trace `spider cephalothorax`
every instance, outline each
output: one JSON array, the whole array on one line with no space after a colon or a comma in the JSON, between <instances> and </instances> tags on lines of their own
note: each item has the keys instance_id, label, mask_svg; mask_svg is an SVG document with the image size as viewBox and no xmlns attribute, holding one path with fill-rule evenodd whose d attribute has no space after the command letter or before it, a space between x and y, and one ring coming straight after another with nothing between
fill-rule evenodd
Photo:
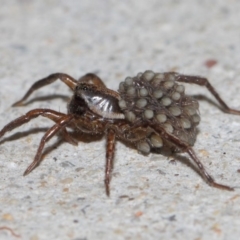
<instances>
[{"instance_id":1,"label":"spider cephalothorax","mask_svg":"<svg viewBox=\"0 0 240 240\"><path fill-rule=\"evenodd\" d=\"M32 92L59 79L63 82L73 91L73 95L68 105L68 113L64 114L50 109L35 109L16 119L5 126L0 132L0 138L7 132L41 115L50 119L56 123L45 133L41 140L34 160L26 170L23 175L28 174L40 163L43 149L46 142L53 136L61 131L63 138L68 142L77 146L77 141L68 133L67 128L91 134L99 134L106 135L106 157L105 180L106 193L109 195L110 191L109 187L114 158L114 152L116 139L123 140L126 144L130 144L136 147L141 153L148 154L153 149L159 149L165 146L172 148L179 151L188 153L197 166L201 174L208 184L215 187L227 190L234 190L231 187L216 183L212 177L208 174L192 148L196 139L197 132L196 128L200 121L198 106L198 102L192 97L185 95L184 90L184 86L179 84L181 82L198 84L206 87L214 96L220 104L224 112L232 114L240 114L240 111L234 110L229 108L210 84L206 78L184 75L173 72L157 73L148 70L133 77L127 77L124 81L120 83L118 92L107 88L100 78L94 74L89 73L77 80L66 74L60 73L53 74L36 82L32 86L22 99L12 106L18 106L23 105L25 100L32 94Z\"/></svg>"}]
</instances>

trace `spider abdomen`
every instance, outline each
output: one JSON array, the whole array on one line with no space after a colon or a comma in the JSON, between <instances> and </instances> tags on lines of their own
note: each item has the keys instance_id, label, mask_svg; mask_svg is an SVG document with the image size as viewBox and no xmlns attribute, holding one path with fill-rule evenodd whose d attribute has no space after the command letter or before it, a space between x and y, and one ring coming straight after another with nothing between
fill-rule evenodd
<instances>
[{"instance_id":1,"label":"spider abdomen","mask_svg":"<svg viewBox=\"0 0 240 240\"><path fill-rule=\"evenodd\" d=\"M119 91L121 99L119 101L119 105L123 112L126 118L132 125L137 124L143 124L148 125L149 123L158 125L166 132L175 136L186 143L192 146L195 142L197 133L196 128L200 121L199 112L199 106L197 100L184 94L184 86L177 83L177 73L155 73L152 71L146 71L143 73L139 73L135 78L127 77L124 82L121 82L119 86ZM148 140L149 142L153 142L151 134Z\"/></svg>"}]
</instances>

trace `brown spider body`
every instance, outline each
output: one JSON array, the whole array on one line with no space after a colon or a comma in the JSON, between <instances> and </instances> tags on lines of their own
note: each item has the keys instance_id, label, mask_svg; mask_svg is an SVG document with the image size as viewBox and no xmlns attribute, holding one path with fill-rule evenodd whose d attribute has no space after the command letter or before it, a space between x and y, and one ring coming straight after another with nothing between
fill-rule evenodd
<instances>
[{"instance_id":1,"label":"brown spider body","mask_svg":"<svg viewBox=\"0 0 240 240\"><path fill-rule=\"evenodd\" d=\"M118 92L108 89L99 77L94 74L87 74L78 80L78 81L66 74L60 73L53 74L36 82L20 101L16 102L13 106L22 106L24 102L34 91L59 79L65 83L74 93L68 105L68 115L48 109L35 109L7 124L0 132L0 138L7 132L41 115L54 121L55 123L45 134L42 139L33 162L25 171L24 175L28 174L40 163L43 149L46 142L53 136L61 131L65 140L72 144L77 145L77 141L68 133L66 128L69 127L85 133L106 135L106 157L105 180L106 192L108 196L110 192L109 187L113 165L116 139L123 140L125 143L133 145L142 153L147 154L153 149L159 149L165 146L173 148L175 150L188 153L197 166L200 173L210 186L228 190L233 190L233 188L220 184L216 183L212 177L207 173L204 167L194 152L192 148L196 139L197 132L196 129L200 121L198 106L198 102L192 97L185 95L184 90L184 86L177 84L180 82L193 83L207 87L221 105L225 112L233 114L240 114L240 112L229 108L210 84L207 79L199 77L182 75L174 72L162 73L155 73L151 71L146 71L132 78L128 77L125 81L120 83Z\"/></svg>"}]
</instances>

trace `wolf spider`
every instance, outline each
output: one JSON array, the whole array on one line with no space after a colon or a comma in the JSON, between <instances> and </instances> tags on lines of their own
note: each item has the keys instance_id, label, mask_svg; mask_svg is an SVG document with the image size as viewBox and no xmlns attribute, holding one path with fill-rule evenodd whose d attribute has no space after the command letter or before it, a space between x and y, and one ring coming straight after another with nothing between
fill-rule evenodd
<instances>
[{"instance_id":1,"label":"wolf spider","mask_svg":"<svg viewBox=\"0 0 240 240\"><path fill-rule=\"evenodd\" d=\"M127 77L124 81L120 83L118 92L107 88L101 79L94 74L90 73L85 75L77 80L66 74L62 73L55 73L34 83L21 100L13 104L14 107L24 105L25 100L36 90L54 82L59 79L63 82L73 91L73 95L68 105L68 113L66 114L49 109L34 109L7 124L0 132L0 138L7 132L26 123L39 116L42 116L52 120L54 124L44 135L41 140L33 162L29 166L24 173L24 176L30 173L41 161L42 152L46 142L60 131L64 140L76 146L78 142L67 132L67 127L84 133L106 135L106 155L105 178L105 189L108 196L110 195L110 182L113 165L116 139L118 139L135 146L140 153L147 154L155 149L159 150L163 147L171 148L174 151L178 151L187 153L196 165L201 175L210 186L230 191L234 190L234 188L218 183L210 176L196 155L192 147L196 139L197 132L196 128L200 121L197 100L184 94L184 86L177 83L191 83L206 87L217 100L225 113L240 115L240 111L229 108L206 78L194 76L188 76L173 72L156 73L149 70L134 77Z\"/></svg>"}]
</instances>

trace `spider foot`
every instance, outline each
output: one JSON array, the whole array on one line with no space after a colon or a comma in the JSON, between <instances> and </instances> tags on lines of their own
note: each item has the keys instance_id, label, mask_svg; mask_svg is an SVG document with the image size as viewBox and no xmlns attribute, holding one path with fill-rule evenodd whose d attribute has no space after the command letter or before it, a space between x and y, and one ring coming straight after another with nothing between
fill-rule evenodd
<instances>
[{"instance_id":1,"label":"spider foot","mask_svg":"<svg viewBox=\"0 0 240 240\"><path fill-rule=\"evenodd\" d=\"M32 162L34 163L30 164L28 168L27 168L23 174L23 176L26 176L27 175L37 166L38 162Z\"/></svg>"},{"instance_id":2,"label":"spider foot","mask_svg":"<svg viewBox=\"0 0 240 240\"><path fill-rule=\"evenodd\" d=\"M215 182L213 182L209 183L210 186L220 189L230 191L234 191L234 189L235 188L231 187L225 185L219 184Z\"/></svg>"},{"instance_id":3,"label":"spider foot","mask_svg":"<svg viewBox=\"0 0 240 240\"><path fill-rule=\"evenodd\" d=\"M110 191L109 180L107 179L105 179L105 188L106 194L109 198L110 196Z\"/></svg>"},{"instance_id":4,"label":"spider foot","mask_svg":"<svg viewBox=\"0 0 240 240\"><path fill-rule=\"evenodd\" d=\"M18 101L13 104L12 103L12 107L17 107L24 106L25 105L23 101L21 100Z\"/></svg>"}]
</instances>

